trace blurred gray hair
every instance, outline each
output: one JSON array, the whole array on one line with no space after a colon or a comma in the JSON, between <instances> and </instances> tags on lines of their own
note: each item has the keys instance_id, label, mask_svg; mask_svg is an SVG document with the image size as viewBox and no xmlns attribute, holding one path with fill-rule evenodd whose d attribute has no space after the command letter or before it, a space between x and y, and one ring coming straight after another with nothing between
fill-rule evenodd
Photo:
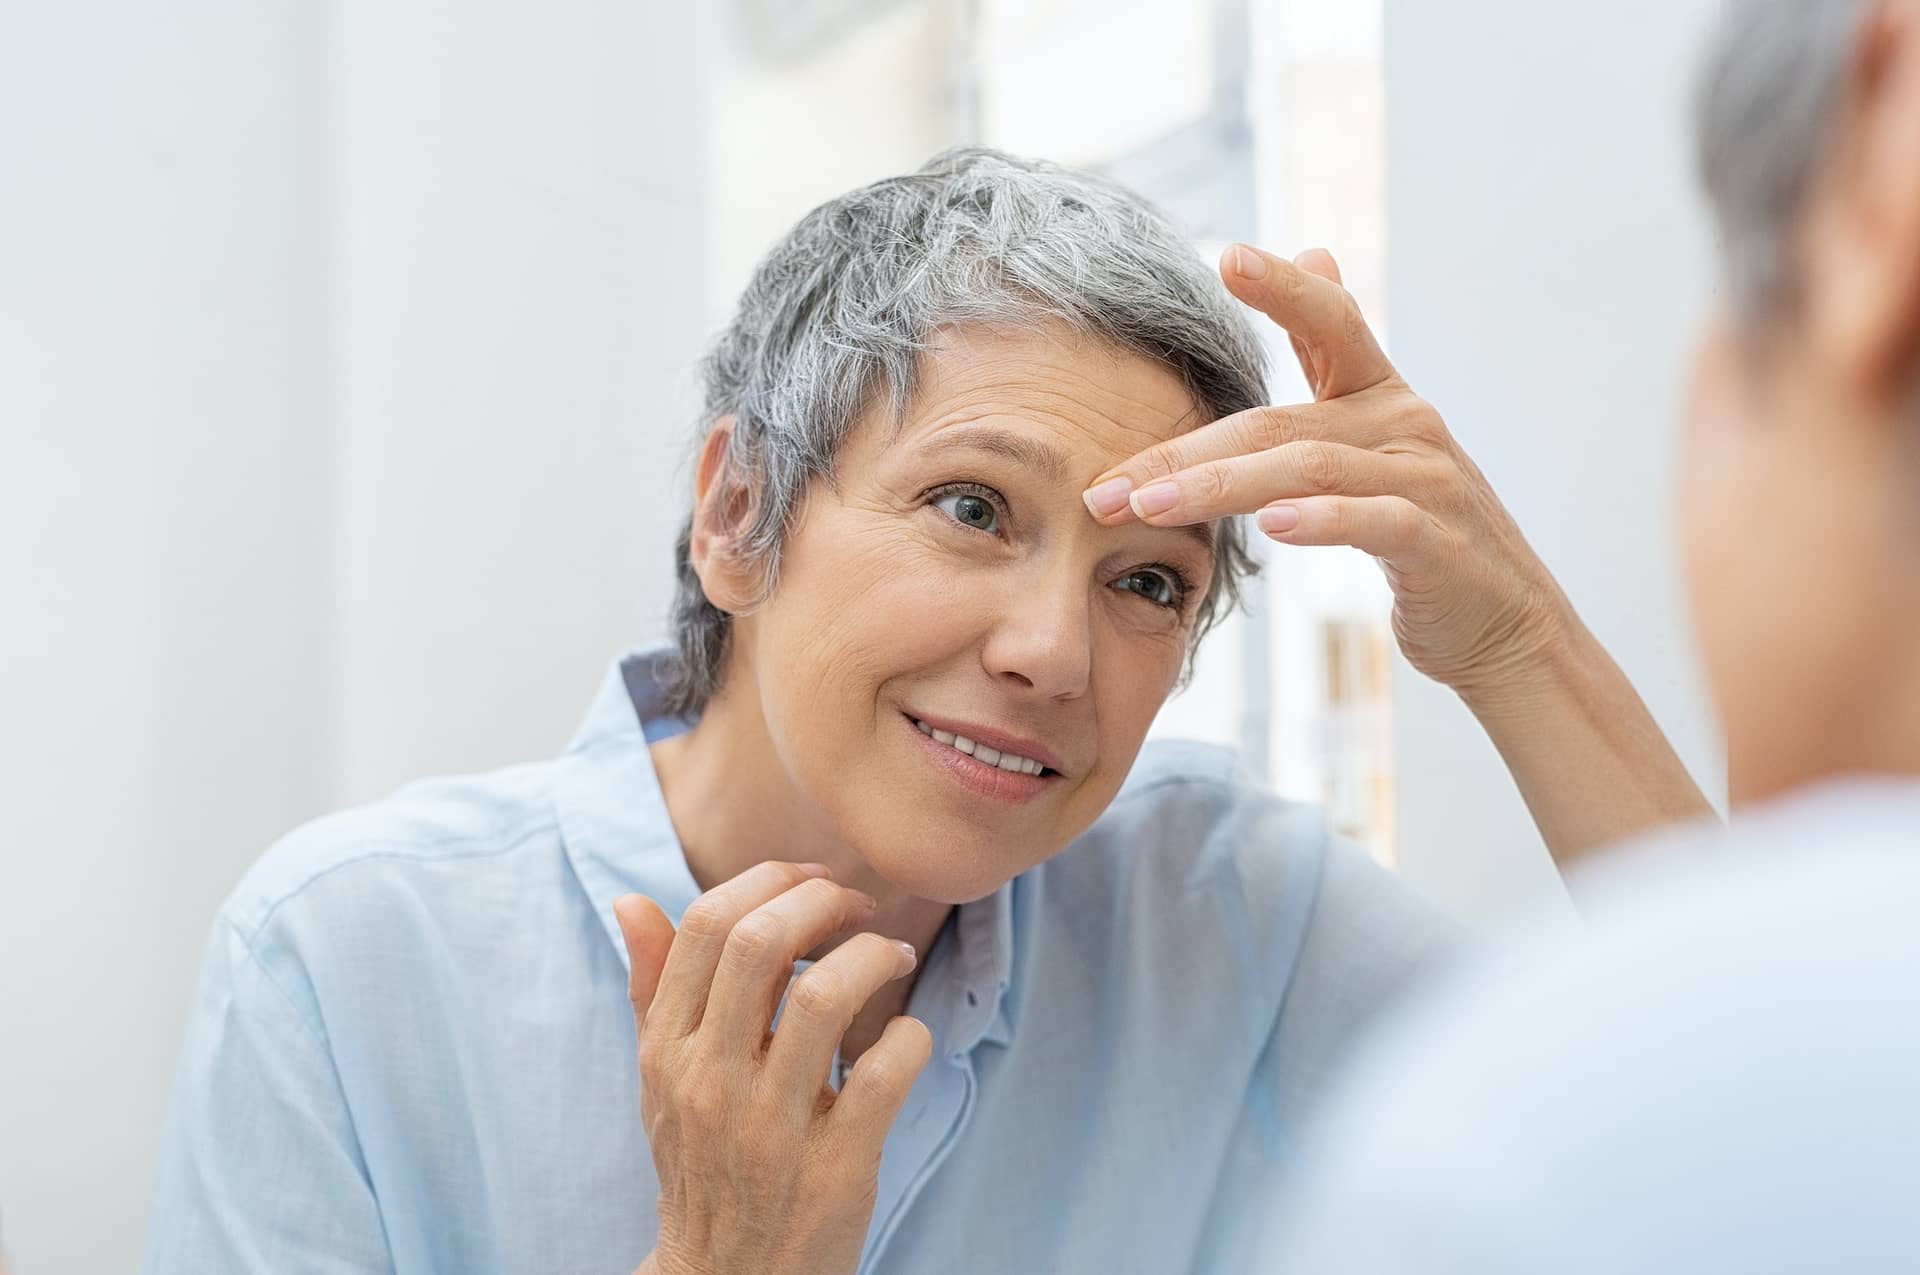
<instances>
[{"instance_id":1,"label":"blurred gray hair","mask_svg":"<svg viewBox=\"0 0 1920 1275\"><path fill-rule=\"evenodd\" d=\"M760 262L730 322L705 359L702 433L726 415L735 418L724 458L725 481L751 495L753 517L733 550L761 572L763 599L775 586L781 549L813 479L832 480L838 450L862 413L882 400L900 420L915 388L919 360L936 328L959 324L1028 325L1047 320L1164 365L1180 377L1207 418L1224 416L1265 403L1266 353L1239 308L1185 238L1143 199L1104 179L982 148L944 152L913 174L882 180L827 202L806 215ZM663 688L666 709L682 714L701 711L721 684L732 619L708 600L690 562L691 516L678 536L672 630L679 654ZM1197 615L1191 651L1211 625L1238 600L1238 583L1255 569L1237 519L1215 525L1215 568Z\"/></svg>"},{"instance_id":2,"label":"blurred gray hair","mask_svg":"<svg viewBox=\"0 0 1920 1275\"><path fill-rule=\"evenodd\" d=\"M1728 0L1710 45L1695 104L1699 170L1717 222L1724 278L1736 310L1747 320L1765 320L1793 303L1798 283L1793 239L1819 174L1823 149L1837 124L1856 36L1874 0Z\"/></svg>"}]
</instances>

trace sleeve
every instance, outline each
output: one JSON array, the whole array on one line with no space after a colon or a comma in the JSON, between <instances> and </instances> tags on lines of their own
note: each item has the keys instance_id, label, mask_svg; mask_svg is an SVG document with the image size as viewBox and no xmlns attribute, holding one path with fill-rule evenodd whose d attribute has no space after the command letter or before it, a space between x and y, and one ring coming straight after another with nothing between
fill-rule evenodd
<instances>
[{"instance_id":1,"label":"sleeve","mask_svg":"<svg viewBox=\"0 0 1920 1275\"><path fill-rule=\"evenodd\" d=\"M223 916L208 947L173 1092L161 1153L144 1270L150 1275L204 1275L271 1271L284 1275L354 1275L392 1271L381 1217L328 1048L315 1017L271 978L239 930Z\"/></svg>"}]
</instances>

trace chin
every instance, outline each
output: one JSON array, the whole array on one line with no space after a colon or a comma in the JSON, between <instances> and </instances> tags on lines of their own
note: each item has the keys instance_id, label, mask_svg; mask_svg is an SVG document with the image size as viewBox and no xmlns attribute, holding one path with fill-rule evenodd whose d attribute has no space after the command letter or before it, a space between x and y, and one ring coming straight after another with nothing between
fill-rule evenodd
<instances>
[{"instance_id":1,"label":"chin","mask_svg":"<svg viewBox=\"0 0 1920 1275\"><path fill-rule=\"evenodd\" d=\"M972 838L949 836L933 841L923 832L887 839L883 845L866 845L855 839L852 847L873 870L894 885L919 898L952 905L968 903L989 895L1044 855L1022 856L1017 860L1010 859L1004 846L998 850L972 844Z\"/></svg>"}]
</instances>

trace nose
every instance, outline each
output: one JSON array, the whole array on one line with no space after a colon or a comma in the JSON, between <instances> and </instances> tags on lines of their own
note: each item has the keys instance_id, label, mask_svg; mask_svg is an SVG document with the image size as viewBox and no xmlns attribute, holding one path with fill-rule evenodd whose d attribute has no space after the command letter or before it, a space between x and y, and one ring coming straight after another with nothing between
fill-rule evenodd
<instances>
[{"instance_id":1,"label":"nose","mask_svg":"<svg viewBox=\"0 0 1920 1275\"><path fill-rule=\"evenodd\" d=\"M985 670L998 682L1039 697L1064 700L1085 694L1090 681L1093 615L1084 575L1063 567L1025 575L1003 593L999 613L982 650Z\"/></svg>"}]
</instances>

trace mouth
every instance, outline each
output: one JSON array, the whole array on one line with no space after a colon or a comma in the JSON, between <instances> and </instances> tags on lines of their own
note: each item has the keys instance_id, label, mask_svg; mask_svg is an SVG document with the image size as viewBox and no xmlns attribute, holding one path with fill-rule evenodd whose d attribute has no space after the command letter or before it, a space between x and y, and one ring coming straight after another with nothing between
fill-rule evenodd
<instances>
[{"instance_id":1,"label":"mouth","mask_svg":"<svg viewBox=\"0 0 1920 1275\"><path fill-rule=\"evenodd\" d=\"M1062 776L1049 753L1038 745L1017 741L996 732L981 731L992 738L992 744L968 734L964 724L932 721L904 713L903 718L914 730L934 764L965 787L979 795L1015 803L1031 800ZM1031 752L1012 751L1015 746L1025 746Z\"/></svg>"}]
</instances>

